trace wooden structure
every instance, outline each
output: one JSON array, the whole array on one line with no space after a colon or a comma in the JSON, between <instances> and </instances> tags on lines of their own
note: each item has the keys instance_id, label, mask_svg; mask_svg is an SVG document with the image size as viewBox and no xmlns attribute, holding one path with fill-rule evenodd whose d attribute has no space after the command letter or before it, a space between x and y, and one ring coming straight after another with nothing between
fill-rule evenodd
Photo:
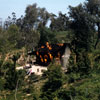
<instances>
[{"instance_id":1,"label":"wooden structure","mask_svg":"<svg viewBox=\"0 0 100 100\"><path fill-rule=\"evenodd\" d=\"M46 44L39 47L36 51L33 51L27 54L32 55L36 55L36 63L43 66L48 66L50 63L51 62L55 59L54 58L58 60L61 60L61 58L64 53L66 46L68 46L70 45L66 43L60 44L50 44L47 42Z\"/></svg>"}]
</instances>

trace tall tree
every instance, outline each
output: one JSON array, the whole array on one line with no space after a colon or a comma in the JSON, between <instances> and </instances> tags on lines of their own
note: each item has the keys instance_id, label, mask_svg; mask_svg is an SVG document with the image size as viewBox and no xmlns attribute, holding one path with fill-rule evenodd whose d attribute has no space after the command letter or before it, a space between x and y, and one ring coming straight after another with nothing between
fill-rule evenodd
<instances>
[{"instance_id":1,"label":"tall tree","mask_svg":"<svg viewBox=\"0 0 100 100\"><path fill-rule=\"evenodd\" d=\"M20 46L21 40L21 35L19 29L16 25L12 24L12 26L11 24L7 31L7 33L8 41L10 42L10 46L11 44L13 48L18 48Z\"/></svg>"},{"instance_id":2,"label":"tall tree","mask_svg":"<svg viewBox=\"0 0 100 100\"><path fill-rule=\"evenodd\" d=\"M71 17L72 21L71 27L74 31L75 36L73 41L72 44L73 42L75 46L75 50L77 53L84 49L86 51L90 51L93 45L92 42L93 44L94 29L94 27L92 23L91 24L92 19L91 17L86 11L83 5L81 3L79 6L75 7L70 7L72 6L69 7L70 9L69 15L70 13L70 19Z\"/></svg>"},{"instance_id":3,"label":"tall tree","mask_svg":"<svg viewBox=\"0 0 100 100\"><path fill-rule=\"evenodd\" d=\"M70 5L70 12L69 12L71 20L72 20L71 27L74 31L74 38L72 42L73 50L76 55L76 59L75 62L76 60L77 71L81 73L82 76L85 72L86 73L88 74L90 67L90 61L88 56L88 52L92 51L94 48L94 38L95 30L93 22L93 18L91 16L87 11L85 6L81 4L76 7L71 7Z\"/></svg>"},{"instance_id":4,"label":"tall tree","mask_svg":"<svg viewBox=\"0 0 100 100\"><path fill-rule=\"evenodd\" d=\"M25 46L27 50L31 50L38 46L38 45L40 38L40 33L38 31L34 30L30 30L27 34L26 32L22 35L24 35L24 40Z\"/></svg>"},{"instance_id":5,"label":"tall tree","mask_svg":"<svg viewBox=\"0 0 100 100\"><path fill-rule=\"evenodd\" d=\"M29 5L26 9L25 14L26 12L24 19L23 25L24 25L26 29L37 29L40 25L40 23L43 27L44 26L47 24L49 17L50 19L50 14L47 12L45 8L41 8L37 7L37 4L32 4L34 5Z\"/></svg>"},{"instance_id":6,"label":"tall tree","mask_svg":"<svg viewBox=\"0 0 100 100\"><path fill-rule=\"evenodd\" d=\"M34 26L37 21L38 13L38 11L37 4L32 4L34 5L30 5L26 8L25 13L26 13L24 19L24 25L27 31L27 29L32 29L36 26Z\"/></svg>"},{"instance_id":7,"label":"tall tree","mask_svg":"<svg viewBox=\"0 0 100 100\"><path fill-rule=\"evenodd\" d=\"M42 45L46 43L46 42L53 43L57 42L57 39L54 37L56 37L55 33L48 28L44 27L41 27L39 30L40 34L40 38L39 45Z\"/></svg>"},{"instance_id":8,"label":"tall tree","mask_svg":"<svg viewBox=\"0 0 100 100\"><path fill-rule=\"evenodd\" d=\"M27 6L25 13L25 17L23 18L19 18L21 19L17 20L17 25L21 26L21 30L23 33L23 34L24 39L23 37L25 45L28 49L31 49L37 46L40 38L40 34L42 34L37 31L39 30L44 27L45 27L50 17L50 14L45 10L47 9L43 8L37 7L37 4L35 4ZM21 23L19 22L20 20L21 22Z\"/></svg>"},{"instance_id":9,"label":"tall tree","mask_svg":"<svg viewBox=\"0 0 100 100\"><path fill-rule=\"evenodd\" d=\"M62 14L62 12L59 12L59 16L57 17L53 16L55 17L52 17L50 26L51 30L58 31L64 31L68 29L69 27L69 21L70 23L69 18L65 15L67 14Z\"/></svg>"},{"instance_id":10,"label":"tall tree","mask_svg":"<svg viewBox=\"0 0 100 100\"><path fill-rule=\"evenodd\" d=\"M87 11L92 17L94 20L94 27L97 27L94 29L96 29L98 36L97 40L95 44L95 49L98 43L99 41L100 43L100 0L86 0L89 1L85 3Z\"/></svg>"}]
</instances>

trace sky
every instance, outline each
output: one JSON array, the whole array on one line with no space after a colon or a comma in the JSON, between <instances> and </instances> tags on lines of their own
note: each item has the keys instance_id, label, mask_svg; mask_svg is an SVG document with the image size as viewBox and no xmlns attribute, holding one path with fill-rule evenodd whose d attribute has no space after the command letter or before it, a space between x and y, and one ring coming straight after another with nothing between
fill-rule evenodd
<instances>
[{"instance_id":1,"label":"sky","mask_svg":"<svg viewBox=\"0 0 100 100\"><path fill-rule=\"evenodd\" d=\"M63 13L67 13L68 11L68 7L69 5L73 6L77 6L79 4L84 2L86 0L0 0L0 20L1 18L3 22L8 16L13 16L11 15L13 11L14 12L15 12L18 19L21 15L25 15L25 10L27 6L32 4L37 3L37 6L42 8L45 7L48 12L53 13L57 15L59 12L60 11Z\"/></svg>"}]
</instances>

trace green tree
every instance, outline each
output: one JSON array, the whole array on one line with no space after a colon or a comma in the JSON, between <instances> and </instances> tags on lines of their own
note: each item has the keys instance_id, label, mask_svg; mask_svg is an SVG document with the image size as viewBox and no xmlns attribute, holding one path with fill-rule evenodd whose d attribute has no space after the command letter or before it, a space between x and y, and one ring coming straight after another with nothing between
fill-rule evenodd
<instances>
[{"instance_id":1,"label":"green tree","mask_svg":"<svg viewBox=\"0 0 100 100\"><path fill-rule=\"evenodd\" d=\"M69 9L70 7L70 13L69 11L70 17L72 20L71 27L74 31L74 38L72 42L72 48L74 52L76 55L76 60L77 72L81 73L81 75L85 73L86 71L88 74L90 67L90 61L88 56L88 52L91 52L94 48L95 47L94 38L95 31L94 24L92 24L93 20L93 19L90 14L89 14L85 8L85 6L81 4L76 7L71 7L70 5ZM75 66L74 64L73 66Z\"/></svg>"},{"instance_id":2,"label":"green tree","mask_svg":"<svg viewBox=\"0 0 100 100\"><path fill-rule=\"evenodd\" d=\"M2 57L0 60L0 91L4 90L6 79L5 81L4 75L5 69L4 71L3 65L4 59Z\"/></svg>"},{"instance_id":3,"label":"green tree","mask_svg":"<svg viewBox=\"0 0 100 100\"><path fill-rule=\"evenodd\" d=\"M46 10L45 8L41 8L37 7L37 4L35 4L27 6L25 13L26 13L23 21L23 26L24 26L27 32L27 29L30 29L28 30L32 29L36 29L42 25L43 26L45 26L47 23L50 17L50 15Z\"/></svg>"},{"instance_id":4,"label":"green tree","mask_svg":"<svg viewBox=\"0 0 100 100\"><path fill-rule=\"evenodd\" d=\"M64 31L68 30L70 23L68 16L65 15L67 14L62 14L62 12L59 12L59 16L58 17L54 17L51 19L51 23L50 26L51 30L56 31Z\"/></svg>"},{"instance_id":5,"label":"green tree","mask_svg":"<svg viewBox=\"0 0 100 100\"><path fill-rule=\"evenodd\" d=\"M12 25L16 24L16 13L14 12L12 12L12 16L8 16L4 23L4 29L6 30Z\"/></svg>"},{"instance_id":6,"label":"green tree","mask_svg":"<svg viewBox=\"0 0 100 100\"><path fill-rule=\"evenodd\" d=\"M50 26L51 30L56 31L64 31L68 30L70 22L68 16L67 18L66 14L62 14L62 12L59 12L59 16L57 17L53 16L55 17L51 17L51 22Z\"/></svg>"},{"instance_id":7,"label":"green tree","mask_svg":"<svg viewBox=\"0 0 100 100\"><path fill-rule=\"evenodd\" d=\"M16 88L17 81L18 79L18 75L16 69L16 61L19 59L20 55L18 54L14 55L13 55L12 59L13 63L9 62L6 62L4 66L8 69L5 76L6 82L6 83L5 87L11 90L12 90Z\"/></svg>"},{"instance_id":8,"label":"green tree","mask_svg":"<svg viewBox=\"0 0 100 100\"><path fill-rule=\"evenodd\" d=\"M11 58L14 64L14 70L16 67L16 61L20 58L20 54L19 53L15 53L17 54L14 54L12 58Z\"/></svg>"},{"instance_id":9,"label":"green tree","mask_svg":"<svg viewBox=\"0 0 100 100\"><path fill-rule=\"evenodd\" d=\"M38 46L38 45L40 38L40 33L39 32L34 30L30 30L28 33L24 33L25 38L24 39L25 46L27 50L31 50Z\"/></svg>"},{"instance_id":10,"label":"green tree","mask_svg":"<svg viewBox=\"0 0 100 100\"><path fill-rule=\"evenodd\" d=\"M25 70L18 70L17 73L17 77L18 77L16 82L15 93L15 100L17 100L17 96L18 88L24 85L24 80L25 74Z\"/></svg>"},{"instance_id":11,"label":"green tree","mask_svg":"<svg viewBox=\"0 0 100 100\"><path fill-rule=\"evenodd\" d=\"M93 21L92 21L94 25L95 28L96 26L95 30L96 28L97 34L97 39L95 45L95 49L96 47L100 41L100 0L86 0L89 2L85 3L87 11L92 17L93 19Z\"/></svg>"},{"instance_id":12,"label":"green tree","mask_svg":"<svg viewBox=\"0 0 100 100\"><path fill-rule=\"evenodd\" d=\"M17 80L17 73L15 69L14 64L9 63L11 62L6 62L4 66L7 66L8 67L8 71L6 73L5 80L6 78L5 88L8 89L12 90L15 89Z\"/></svg>"},{"instance_id":13,"label":"green tree","mask_svg":"<svg viewBox=\"0 0 100 100\"><path fill-rule=\"evenodd\" d=\"M40 34L40 38L39 45L44 44L47 42L52 43L56 43L57 42L56 35L55 33L48 28L44 27L43 27L39 29Z\"/></svg>"},{"instance_id":14,"label":"green tree","mask_svg":"<svg viewBox=\"0 0 100 100\"><path fill-rule=\"evenodd\" d=\"M91 17L86 11L83 5L81 4L76 7L71 7L70 5L70 12L69 12L71 19L73 19L71 26L71 27L74 31L75 36L74 34L74 40L72 42L73 45L75 45L75 51L76 53L81 52L81 50L91 51L92 48L94 48L93 40L94 34L94 27L91 23L91 19L92 21Z\"/></svg>"},{"instance_id":15,"label":"green tree","mask_svg":"<svg viewBox=\"0 0 100 100\"><path fill-rule=\"evenodd\" d=\"M10 42L10 46L11 45L15 48L19 45L18 42L18 41L20 38L19 28L15 25L14 24L10 26L7 31L8 41Z\"/></svg>"},{"instance_id":16,"label":"green tree","mask_svg":"<svg viewBox=\"0 0 100 100\"><path fill-rule=\"evenodd\" d=\"M61 66L52 65L50 66L49 67L47 73L48 80L47 81L44 85L42 89L42 93L41 96L42 100L53 100L53 98L57 97L57 92L56 94L57 90L59 90L63 84L63 74L61 68Z\"/></svg>"},{"instance_id":17,"label":"green tree","mask_svg":"<svg viewBox=\"0 0 100 100\"><path fill-rule=\"evenodd\" d=\"M0 76L0 91L4 90L6 80Z\"/></svg>"}]
</instances>

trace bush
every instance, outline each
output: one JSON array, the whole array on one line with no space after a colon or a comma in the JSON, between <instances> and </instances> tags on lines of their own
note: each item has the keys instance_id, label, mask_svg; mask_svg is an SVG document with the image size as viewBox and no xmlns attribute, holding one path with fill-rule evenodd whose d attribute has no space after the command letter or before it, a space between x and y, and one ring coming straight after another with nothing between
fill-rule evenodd
<instances>
[{"instance_id":1,"label":"bush","mask_svg":"<svg viewBox=\"0 0 100 100\"><path fill-rule=\"evenodd\" d=\"M57 95L56 91L60 89L63 84L63 74L61 68L61 66L50 65L48 68L48 70L46 74L47 74L48 80L47 81L42 88L42 92L41 97L43 100L53 100L53 97L54 99Z\"/></svg>"},{"instance_id":2,"label":"bush","mask_svg":"<svg viewBox=\"0 0 100 100\"><path fill-rule=\"evenodd\" d=\"M10 62L6 62L4 65L4 67L8 69L6 73L5 80L6 78L5 88L12 90L15 89L18 78L17 73L15 69L14 64L13 64Z\"/></svg>"},{"instance_id":3,"label":"bush","mask_svg":"<svg viewBox=\"0 0 100 100\"><path fill-rule=\"evenodd\" d=\"M5 79L0 77L0 90L1 92L4 88L6 80Z\"/></svg>"}]
</instances>

